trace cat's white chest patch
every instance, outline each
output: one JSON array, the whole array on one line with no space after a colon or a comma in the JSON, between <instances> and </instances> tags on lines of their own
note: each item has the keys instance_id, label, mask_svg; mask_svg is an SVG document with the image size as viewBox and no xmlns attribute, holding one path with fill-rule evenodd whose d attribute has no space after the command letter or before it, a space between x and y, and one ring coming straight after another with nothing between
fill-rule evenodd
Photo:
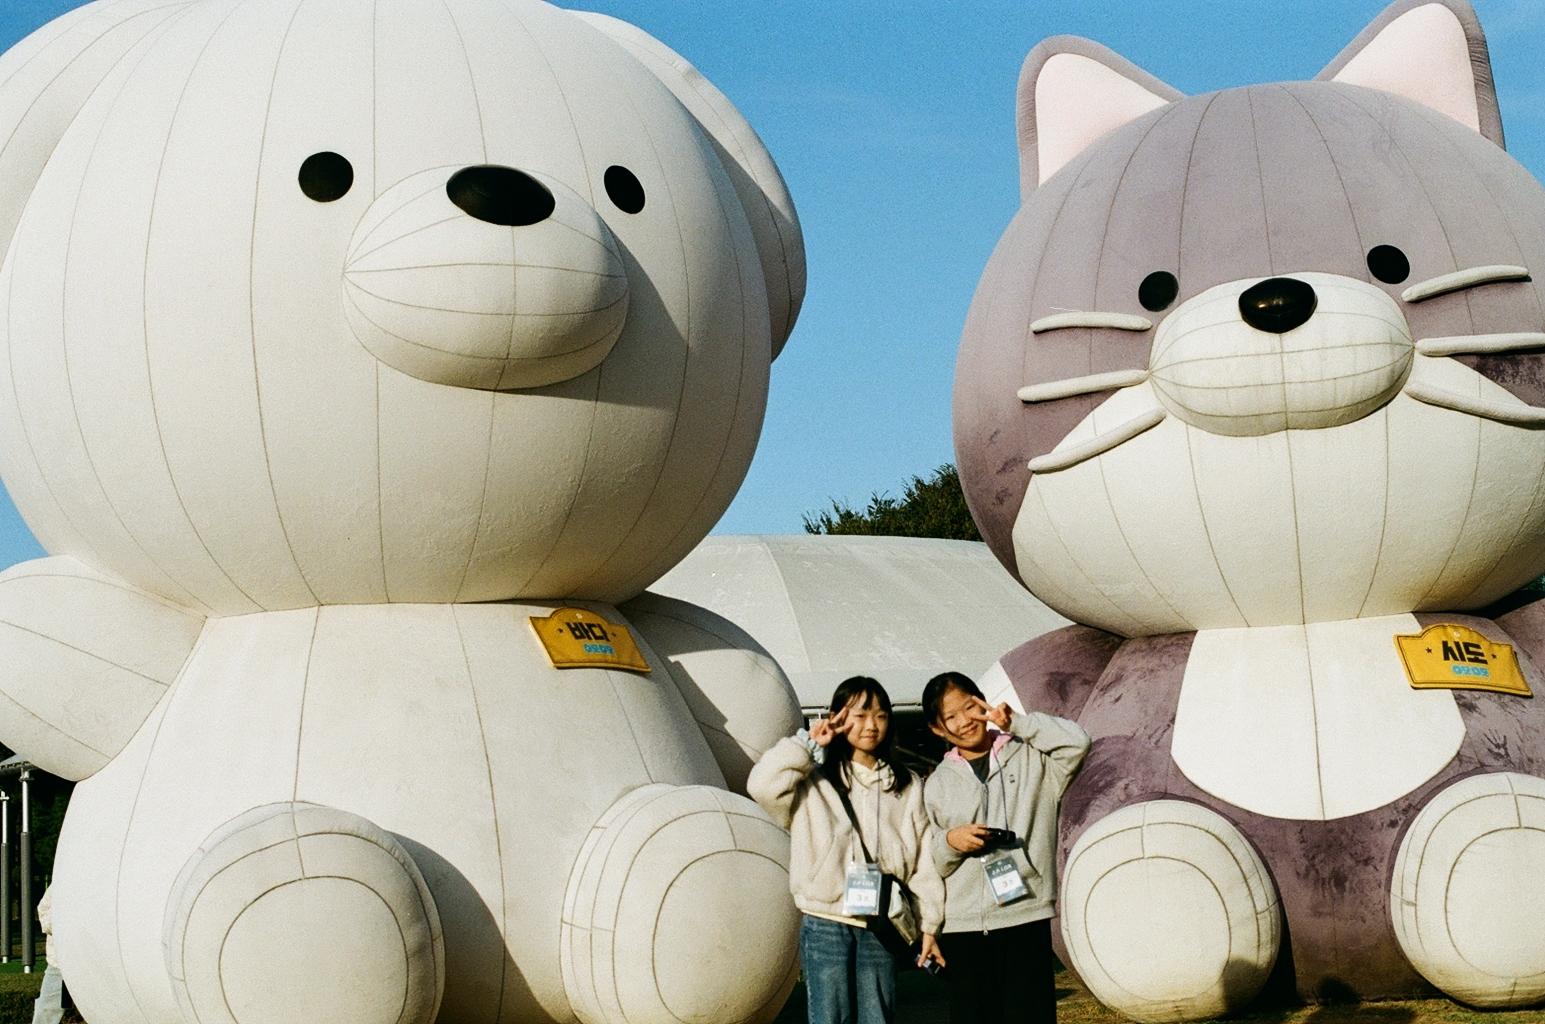
<instances>
[{"instance_id":1,"label":"cat's white chest patch","mask_svg":"<svg viewBox=\"0 0 1545 1024\"><path fill-rule=\"evenodd\" d=\"M1185 670L1172 741L1172 757L1185 775L1204 791L1248 811L1279 818L1327 820L1372 810L1406 794L1441 770L1459 750L1466 729L1449 690L1412 690L1401 667L1393 636L1421 632L1415 618L1409 614L1307 625L1198 631Z\"/></svg>"}]
</instances>

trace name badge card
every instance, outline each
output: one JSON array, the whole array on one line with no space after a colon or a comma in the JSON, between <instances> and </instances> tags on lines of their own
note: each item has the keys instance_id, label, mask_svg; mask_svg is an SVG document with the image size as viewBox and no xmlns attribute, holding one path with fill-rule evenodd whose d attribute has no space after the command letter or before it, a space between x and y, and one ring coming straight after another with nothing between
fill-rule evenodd
<instances>
[{"instance_id":1,"label":"name badge card","mask_svg":"<svg viewBox=\"0 0 1545 1024\"><path fill-rule=\"evenodd\" d=\"M984 861L984 868L992 893L997 905L1005 905L1028 895L1028 890L1016 863L1010 853L999 853Z\"/></svg>"},{"instance_id":2,"label":"name badge card","mask_svg":"<svg viewBox=\"0 0 1545 1024\"><path fill-rule=\"evenodd\" d=\"M882 875L876 863L852 863L847 869L843 903L843 914L854 917L873 916L879 913L880 893Z\"/></svg>"}]
</instances>

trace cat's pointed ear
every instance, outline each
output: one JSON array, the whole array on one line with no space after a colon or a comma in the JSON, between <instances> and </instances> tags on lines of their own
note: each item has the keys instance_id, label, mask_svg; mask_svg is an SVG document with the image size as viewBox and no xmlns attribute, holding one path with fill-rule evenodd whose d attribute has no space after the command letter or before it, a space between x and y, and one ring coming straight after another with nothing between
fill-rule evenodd
<instances>
[{"instance_id":1,"label":"cat's pointed ear","mask_svg":"<svg viewBox=\"0 0 1545 1024\"><path fill-rule=\"evenodd\" d=\"M1080 37L1058 36L1045 39L1030 52L1023 66L1018 84L1017 121L1023 197L1029 193L1100 137L1150 111L1182 97L1181 93L1102 45Z\"/></svg>"},{"instance_id":2,"label":"cat's pointed ear","mask_svg":"<svg viewBox=\"0 0 1545 1024\"><path fill-rule=\"evenodd\" d=\"M1356 37L1316 78L1357 85L1400 95L1449 116L1505 149L1502 124L1494 86L1488 48L1479 22L1468 0L1397 0Z\"/></svg>"}]
</instances>

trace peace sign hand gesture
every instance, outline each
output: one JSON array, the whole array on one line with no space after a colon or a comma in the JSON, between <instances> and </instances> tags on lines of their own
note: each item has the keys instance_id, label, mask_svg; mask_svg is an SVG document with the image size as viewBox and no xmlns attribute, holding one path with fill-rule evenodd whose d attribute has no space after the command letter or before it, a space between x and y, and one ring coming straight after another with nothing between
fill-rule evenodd
<instances>
[{"instance_id":1,"label":"peace sign hand gesture","mask_svg":"<svg viewBox=\"0 0 1545 1024\"><path fill-rule=\"evenodd\" d=\"M1009 731L1013 718L1013 710L1006 702L1000 703L994 707L989 707L981 698L972 698L975 708L970 715L980 721L987 722L1004 731Z\"/></svg>"},{"instance_id":2,"label":"peace sign hand gesture","mask_svg":"<svg viewBox=\"0 0 1545 1024\"><path fill-rule=\"evenodd\" d=\"M825 749L837 736L846 734L847 709L845 707L831 717L818 719L810 728L810 737L819 746Z\"/></svg>"}]
</instances>

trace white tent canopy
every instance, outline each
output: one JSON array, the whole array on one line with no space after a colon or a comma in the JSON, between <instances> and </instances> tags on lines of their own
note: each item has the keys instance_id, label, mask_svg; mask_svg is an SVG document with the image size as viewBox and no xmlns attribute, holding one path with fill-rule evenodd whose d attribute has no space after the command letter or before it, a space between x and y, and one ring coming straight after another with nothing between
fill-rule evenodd
<instances>
[{"instance_id":1,"label":"white tent canopy","mask_svg":"<svg viewBox=\"0 0 1545 1024\"><path fill-rule=\"evenodd\" d=\"M710 536L650 589L656 593L703 606L743 627L780 662L805 708L824 707L838 681L858 673L880 679L897 705L917 705L928 678L950 668L979 679L1007 650L1069 622L1016 584L982 543L918 538L810 535Z\"/></svg>"}]
</instances>

